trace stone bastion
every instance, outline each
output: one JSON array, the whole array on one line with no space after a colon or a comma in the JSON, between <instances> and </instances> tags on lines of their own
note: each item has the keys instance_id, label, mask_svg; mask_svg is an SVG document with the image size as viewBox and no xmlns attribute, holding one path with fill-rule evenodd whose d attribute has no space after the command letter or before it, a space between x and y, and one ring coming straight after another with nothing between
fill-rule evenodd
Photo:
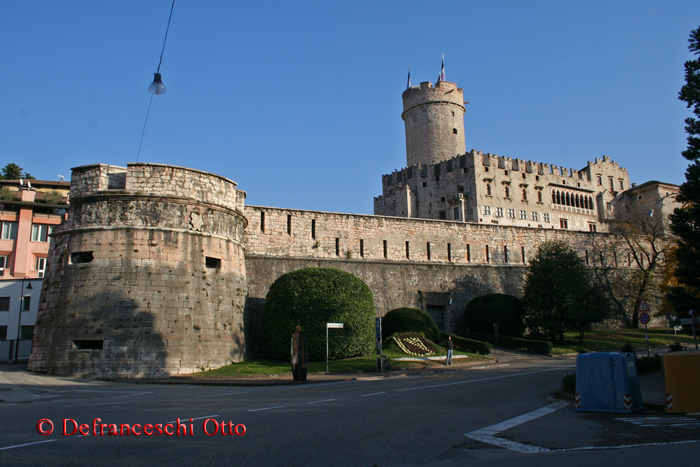
<instances>
[{"instance_id":1,"label":"stone bastion","mask_svg":"<svg viewBox=\"0 0 700 467\"><path fill-rule=\"evenodd\" d=\"M29 365L29 371L93 377L153 377L191 373L204 368L215 368L243 359L245 350L244 329L244 306L246 295L244 232L247 222L243 214L245 192L236 189L236 183L224 177L192 169L159 164L131 163L126 168L100 164L74 168L71 177L70 209L66 221L53 232Z\"/></svg>"}]
</instances>

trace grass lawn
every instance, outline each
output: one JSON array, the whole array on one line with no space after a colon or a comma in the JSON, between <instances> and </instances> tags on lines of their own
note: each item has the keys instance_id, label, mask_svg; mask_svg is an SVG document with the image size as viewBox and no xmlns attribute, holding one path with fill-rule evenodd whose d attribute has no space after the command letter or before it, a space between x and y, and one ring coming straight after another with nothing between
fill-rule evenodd
<instances>
[{"instance_id":1,"label":"grass lawn","mask_svg":"<svg viewBox=\"0 0 700 467\"><path fill-rule=\"evenodd\" d=\"M291 362L282 362L265 359L252 359L229 365L218 369L201 372L196 374L197 377L252 376L265 376L283 374L291 374ZM360 371L366 371L371 372L376 371L376 355L372 355L338 360L330 360L329 365L329 371L333 373L350 373ZM421 368L436 364L429 362L400 362L393 359L410 356L401 351L394 342L391 341L383 347L383 354L392 359L391 365L393 370ZM308 362L308 373L326 373L326 361L317 362ZM454 355L468 355L470 359L481 360L487 360L489 358L464 352L454 351ZM437 356L446 356L446 350L441 346L435 346Z\"/></svg>"},{"instance_id":2,"label":"grass lawn","mask_svg":"<svg viewBox=\"0 0 700 467\"><path fill-rule=\"evenodd\" d=\"M638 351L646 350L645 329L602 330L586 332L583 343L578 344L578 333L565 333L563 342L556 343L552 350L553 354L579 353L601 351L619 351L625 344L629 343ZM648 332L650 346L655 347L668 346L669 339L666 328L650 328ZM676 336L670 331L670 343L693 343L693 336L681 332Z\"/></svg>"}]
</instances>

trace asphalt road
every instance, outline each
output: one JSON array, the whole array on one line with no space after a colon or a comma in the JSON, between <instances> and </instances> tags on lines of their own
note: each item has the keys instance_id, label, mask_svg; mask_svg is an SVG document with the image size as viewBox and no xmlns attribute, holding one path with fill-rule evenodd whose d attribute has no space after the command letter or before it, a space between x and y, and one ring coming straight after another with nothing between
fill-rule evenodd
<instances>
[{"instance_id":1,"label":"asphalt road","mask_svg":"<svg viewBox=\"0 0 700 467\"><path fill-rule=\"evenodd\" d=\"M214 465L317 466L483 465L582 466L597 463L604 465L696 465L700 448L700 419L692 417L647 412L638 414L586 414L574 412L572 404L550 398L566 372L573 372L574 360L540 360L499 366L393 378L367 378L363 380L294 386L257 387L131 384L41 377L27 380L21 387L34 395L33 403L0 403L0 466L164 465L171 466ZM108 435L110 425L137 424L148 432L147 424L165 426L179 418L186 426L187 435L157 435L157 426L152 428L153 435ZM37 421L51 419L55 429L46 437L37 433ZM84 423L86 435L62 435L65 418L69 434ZM98 418L97 436L93 434L94 422ZM222 421L227 434L222 436Z\"/></svg>"}]
</instances>

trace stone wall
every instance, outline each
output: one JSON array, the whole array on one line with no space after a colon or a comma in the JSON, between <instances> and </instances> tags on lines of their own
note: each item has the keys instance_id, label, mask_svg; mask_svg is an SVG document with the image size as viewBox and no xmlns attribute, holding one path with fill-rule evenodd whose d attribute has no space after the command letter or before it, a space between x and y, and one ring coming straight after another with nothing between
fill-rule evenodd
<instances>
[{"instance_id":1,"label":"stone wall","mask_svg":"<svg viewBox=\"0 0 700 467\"><path fill-rule=\"evenodd\" d=\"M235 184L222 177L184 168L151 164L131 164L124 171L123 186L106 176L105 172L121 173L112 166L99 165L76 168L73 178L75 182L68 220L54 232L36 325L33 350L29 364L29 370L58 374L103 377L148 377L190 373L202 368L215 368L243 358L245 353L244 314L246 283L243 239L246 222L242 212L244 195L235 189Z\"/></svg>"}]
</instances>

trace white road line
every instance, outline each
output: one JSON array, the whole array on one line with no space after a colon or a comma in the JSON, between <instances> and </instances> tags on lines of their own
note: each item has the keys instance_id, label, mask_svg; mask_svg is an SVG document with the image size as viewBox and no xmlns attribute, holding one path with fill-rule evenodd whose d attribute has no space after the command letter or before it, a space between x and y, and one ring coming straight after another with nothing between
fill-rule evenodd
<instances>
[{"instance_id":1,"label":"white road line","mask_svg":"<svg viewBox=\"0 0 700 467\"><path fill-rule=\"evenodd\" d=\"M315 388L323 386L342 384L345 384L353 382L357 382L356 380L353 380L349 381L344 381L328 383L321 383L309 385L297 385L289 387L285 387L284 389L287 390L304 389Z\"/></svg>"},{"instance_id":2,"label":"white road line","mask_svg":"<svg viewBox=\"0 0 700 467\"><path fill-rule=\"evenodd\" d=\"M251 391L247 391L243 392L231 392L227 393L211 394L199 396L197 396L198 398L211 397L227 395L244 394L248 393Z\"/></svg>"},{"instance_id":3,"label":"white road line","mask_svg":"<svg viewBox=\"0 0 700 467\"><path fill-rule=\"evenodd\" d=\"M99 405L103 405L122 404L126 402L127 401L121 401L117 402L108 402L89 404L82 404L63 406L67 408L70 407L81 407ZM133 401L128 401L131 402L135 402Z\"/></svg>"},{"instance_id":4,"label":"white road line","mask_svg":"<svg viewBox=\"0 0 700 467\"><path fill-rule=\"evenodd\" d=\"M682 444L696 443L700 442L700 440L686 440L688 441L665 442L661 442L641 444L622 445L616 446L599 446L585 447L575 448L557 449L551 451L553 452L583 451L597 450L620 449L640 447L651 446L673 445Z\"/></svg>"},{"instance_id":5,"label":"white road line","mask_svg":"<svg viewBox=\"0 0 700 467\"><path fill-rule=\"evenodd\" d=\"M270 407L255 409L248 410L248 412L252 412L259 411L267 410L279 408L283 408L285 406L273 406L275 407Z\"/></svg>"},{"instance_id":6,"label":"white road line","mask_svg":"<svg viewBox=\"0 0 700 467\"><path fill-rule=\"evenodd\" d=\"M307 402L306 404L311 404L320 403L334 401L337 399L326 399L328 400L323 400Z\"/></svg>"},{"instance_id":7,"label":"white road line","mask_svg":"<svg viewBox=\"0 0 700 467\"><path fill-rule=\"evenodd\" d=\"M508 375L485 378L470 380L439 384L418 387L399 389L396 390L397 392L402 391L408 391L431 388L448 386L462 384L501 379L519 376L551 371L559 371L566 368L562 367L548 369L532 371L528 372L524 372Z\"/></svg>"},{"instance_id":8,"label":"white road line","mask_svg":"<svg viewBox=\"0 0 700 467\"><path fill-rule=\"evenodd\" d=\"M56 439L49 439L51 440L46 440L37 442L22 444L21 445L9 446L0 448L0 451L5 450L22 447L39 444L57 441Z\"/></svg>"},{"instance_id":9,"label":"white road line","mask_svg":"<svg viewBox=\"0 0 700 467\"><path fill-rule=\"evenodd\" d=\"M221 415L207 415L209 416L204 416L191 419L192 421L196 420L219 417ZM180 422L182 424L186 423L184 422L189 422L190 418L186 418L182 419L181 417ZM175 420L171 421L165 422L166 424L173 423L177 423L177 420Z\"/></svg>"},{"instance_id":10,"label":"white road line","mask_svg":"<svg viewBox=\"0 0 700 467\"><path fill-rule=\"evenodd\" d=\"M384 390L383 392L379 392L370 394L361 395L361 397L371 396L383 394L387 393Z\"/></svg>"},{"instance_id":11,"label":"white road line","mask_svg":"<svg viewBox=\"0 0 700 467\"><path fill-rule=\"evenodd\" d=\"M522 424L549 414L566 406L569 402L559 401L542 408L479 430L463 434L467 437L488 444L523 453L550 452L550 449L528 445L497 437L495 435L501 432Z\"/></svg>"}]
</instances>

